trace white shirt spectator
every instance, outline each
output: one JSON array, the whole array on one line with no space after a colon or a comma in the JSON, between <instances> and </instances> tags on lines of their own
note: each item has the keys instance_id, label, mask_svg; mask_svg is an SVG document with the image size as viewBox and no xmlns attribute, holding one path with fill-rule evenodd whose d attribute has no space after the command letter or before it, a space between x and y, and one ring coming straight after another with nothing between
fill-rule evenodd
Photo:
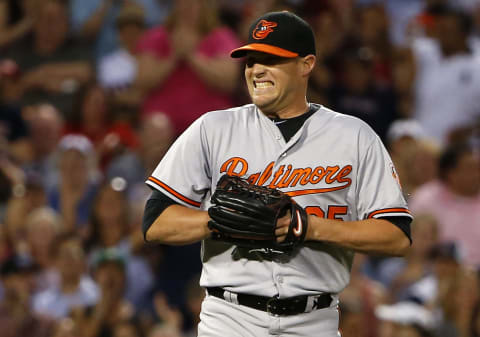
<instances>
[{"instance_id":1,"label":"white shirt spectator","mask_svg":"<svg viewBox=\"0 0 480 337\"><path fill-rule=\"evenodd\" d=\"M471 125L480 115L480 55L476 48L472 48L472 53L463 53L444 58L439 46L434 40L426 38L418 38L413 43L412 47L416 60L417 73L416 92L416 105L413 116L418 120L428 136L436 140L442 145L446 142L449 132L459 127Z\"/></svg>"},{"instance_id":2,"label":"white shirt spectator","mask_svg":"<svg viewBox=\"0 0 480 337\"><path fill-rule=\"evenodd\" d=\"M419 213L430 213L437 219L439 226L440 241L445 242L454 242L458 245L463 262L476 267L480 267L480 248L479 244L480 232L480 194L471 198L462 197L454 194L446 188L444 184L435 181L423 185L414 193L409 202L409 208L414 214Z\"/></svg>"},{"instance_id":3,"label":"white shirt spectator","mask_svg":"<svg viewBox=\"0 0 480 337\"><path fill-rule=\"evenodd\" d=\"M76 292L67 294L63 293L59 287L52 287L44 291L37 294L33 299L33 311L41 315L49 317L58 320L68 316L71 310L78 307L87 307L95 305L99 299L100 293L99 289L95 282L88 276L83 276Z\"/></svg>"},{"instance_id":4,"label":"white shirt spectator","mask_svg":"<svg viewBox=\"0 0 480 337\"><path fill-rule=\"evenodd\" d=\"M111 53L100 59L98 67L98 81L103 88L114 90L119 90L127 88L132 84L136 77L137 73L137 64L135 58L125 50L121 49Z\"/></svg>"}]
</instances>

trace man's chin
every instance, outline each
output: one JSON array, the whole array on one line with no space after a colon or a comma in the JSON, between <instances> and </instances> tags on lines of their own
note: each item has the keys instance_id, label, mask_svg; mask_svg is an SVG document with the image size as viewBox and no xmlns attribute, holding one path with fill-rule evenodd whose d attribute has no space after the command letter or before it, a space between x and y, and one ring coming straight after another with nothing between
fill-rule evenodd
<instances>
[{"instance_id":1,"label":"man's chin","mask_svg":"<svg viewBox=\"0 0 480 337\"><path fill-rule=\"evenodd\" d=\"M272 106L272 100L260 99L258 99L252 98L252 102L261 110L264 111L264 109L270 109L268 108Z\"/></svg>"}]
</instances>

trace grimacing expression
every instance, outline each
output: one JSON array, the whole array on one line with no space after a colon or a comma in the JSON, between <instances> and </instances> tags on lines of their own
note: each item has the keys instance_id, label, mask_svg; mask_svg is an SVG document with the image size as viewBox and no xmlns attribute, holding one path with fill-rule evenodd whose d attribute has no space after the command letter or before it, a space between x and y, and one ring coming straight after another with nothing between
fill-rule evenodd
<instances>
[{"instance_id":1,"label":"grimacing expression","mask_svg":"<svg viewBox=\"0 0 480 337\"><path fill-rule=\"evenodd\" d=\"M245 77L249 93L253 103L259 107L265 113L276 112L296 101L299 96L304 96L304 92L300 90L302 81L302 69L298 58L286 58L259 52L249 52L246 57Z\"/></svg>"}]
</instances>

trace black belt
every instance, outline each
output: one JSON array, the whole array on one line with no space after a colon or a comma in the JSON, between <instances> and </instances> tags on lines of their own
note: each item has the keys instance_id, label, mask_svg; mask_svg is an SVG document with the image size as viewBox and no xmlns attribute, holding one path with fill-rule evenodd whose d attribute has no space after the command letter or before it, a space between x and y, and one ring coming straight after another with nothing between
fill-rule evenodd
<instances>
[{"instance_id":1,"label":"black belt","mask_svg":"<svg viewBox=\"0 0 480 337\"><path fill-rule=\"evenodd\" d=\"M206 287L208 294L230 302L235 303L259 310L265 311L276 316L289 316L329 307L332 301L332 297L330 294L326 293L316 296L309 296L305 295L286 298L281 299L276 297L268 297L238 293L232 293L219 287Z\"/></svg>"}]
</instances>

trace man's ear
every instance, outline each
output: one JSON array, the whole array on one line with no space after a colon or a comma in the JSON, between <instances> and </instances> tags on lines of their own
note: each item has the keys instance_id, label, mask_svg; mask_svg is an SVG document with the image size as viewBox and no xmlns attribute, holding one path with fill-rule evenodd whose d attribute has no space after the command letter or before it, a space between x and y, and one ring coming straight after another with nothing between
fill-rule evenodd
<instances>
[{"instance_id":1,"label":"man's ear","mask_svg":"<svg viewBox=\"0 0 480 337\"><path fill-rule=\"evenodd\" d=\"M305 76L309 76L313 70L315 66L316 62L316 56L314 55L306 55L301 61L302 71L302 75Z\"/></svg>"}]
</instances>

